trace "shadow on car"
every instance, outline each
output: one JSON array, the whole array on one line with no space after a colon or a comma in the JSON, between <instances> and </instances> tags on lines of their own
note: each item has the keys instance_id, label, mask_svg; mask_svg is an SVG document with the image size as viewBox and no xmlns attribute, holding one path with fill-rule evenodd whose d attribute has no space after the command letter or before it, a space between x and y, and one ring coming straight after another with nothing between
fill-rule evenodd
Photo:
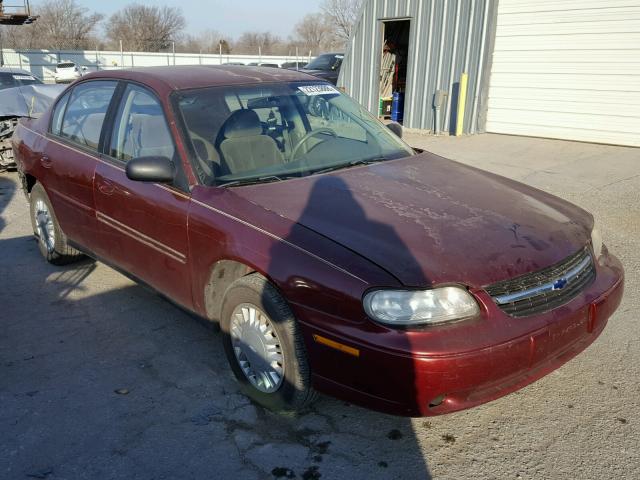
<instances>
[{"instance_id":1,"label":"shadow on car","mask_svg":"<svg viewBox=\"0 0 640 480\"><path fill-rule=\"evenodd\" d=\"M351 478L378 478L410 478L430 479L431 475L416 438L409 418L395 417L351 406L348 402L337 403L325 398L311 406L312 415L328 418L329 422L340 434L335 432L320 434L316 442L329 442L328 452L336 454L349 450L361 456L363 463L368 463L379 471L354 471L342 470L328 458L318 465L319 471L331 478L338 478L343 472L348 471ZM348 214L354 225L362 226L365 231L375 230L381 243L395 245L398 252L405 253L398 257L412 259L405 267L413 271L422 270L393 227L368 219L363 208L354 198L347 184L340 177L320 176L314 184L302 214L283 241L278 243L270 250L271 263L268 275L286 260L289 252L286 242L296 245L302 244L307 224L311 226L318 213L327 207L327 196L340 195L342 210L335 215ZM375 375L374 368L375 362L354 362L342 351L334 350L334 361L327 364L325 355L323 365L310 365L312 371L327 368L344 372L344 378L354 382L349 385L355 388L359 377ZM307 339L306 344L316 348L330 348L324 345L313 345L313 339ZM398 372L405 380L413 376L413 372ZM414 391L405 392L406 398L418 398ZM363 448L362 438L371 440L371 445ZM263 292L263 305L268 303L268 292ZM390 446L401 445L400 453ZM428 279L423 277L421 284L428 284ZM373 397L378 392L369 392ZM408 381L412 387L416 383ZM304 283L306 279L297 279Z\"/></svg>"}]
</instances>

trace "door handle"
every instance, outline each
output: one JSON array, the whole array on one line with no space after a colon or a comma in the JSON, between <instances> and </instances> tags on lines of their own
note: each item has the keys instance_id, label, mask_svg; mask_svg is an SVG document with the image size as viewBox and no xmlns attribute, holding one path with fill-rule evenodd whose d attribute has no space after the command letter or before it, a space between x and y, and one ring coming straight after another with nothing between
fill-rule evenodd
<instances>
[{"instance_id":1,"label":"door handle","mask_svg":"<svg viewBox=\"0 0 640 480\"><path fill-rule=\"evenodd\" d=\"M98 189L102 194L107 195L111 195L114 193L115 189L114 185L110 182L104 181L103 182L99 184Z\"/></svg>"},{"instance_id":2,"label":"door handle","mask_svg":"<svg viewBox=\"0 0 640 480\"><path fill-rule=\"evenodd\" d=\"M52 162L50 158L48 156L44 155L40 157L40 162L43 167L48 169L52 167Z\"/></svg>"}]
</instances>

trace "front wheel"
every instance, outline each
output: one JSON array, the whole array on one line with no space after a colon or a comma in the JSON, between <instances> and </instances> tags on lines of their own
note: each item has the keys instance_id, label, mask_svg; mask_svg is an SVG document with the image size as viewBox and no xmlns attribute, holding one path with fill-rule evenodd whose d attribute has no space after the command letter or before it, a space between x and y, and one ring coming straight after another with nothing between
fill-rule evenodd
<instances>
[{"instance_id":1,"label":"front wheel","mask_svg":"<svg viewBox=\"0 0 640 480\"><path fill-rule=\"evenodd\" d=\"M240 383L245 394L261 405L273 410L301 410L315 399L316 395L311 386L310 373L305 348L298 324L289 307L274 286L259 274L251 274L236 281L227 290L222 311L221 325L224 348L233 373Z\"/></svg>"},{"instance_id":2,"label":"front wheel","mask_svg":"<svg viewBox=\"0 0 640 480\"><path fill-rule=\"evenodd\" d=\"M38 242L40 251L45 259L50 263L57 265L61 265L69 263L83 257L82 253L68 245L67 240L59 225L47 194L40 183L35 184L30 194L30 215L34 234Z\"/></svg>"}]
</instances>

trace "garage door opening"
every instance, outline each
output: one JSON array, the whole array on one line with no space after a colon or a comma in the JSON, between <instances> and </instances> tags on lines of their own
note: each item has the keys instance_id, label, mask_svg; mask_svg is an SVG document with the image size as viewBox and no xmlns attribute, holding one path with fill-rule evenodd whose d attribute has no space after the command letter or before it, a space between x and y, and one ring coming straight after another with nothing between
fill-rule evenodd
<instances>
[{"instance_id":1,"label":"garage door opening","mask_svg":"<svg viewBox=\"0 0 640 480\"><path fill-rule=\"evenodd\" d=\"M408 61L410 29L410 20L383 21L383 40L382 57L380 71L380 116L402 123L404 114L404 96L406 88L407 67Z\"/></svg>"}]
</instances>

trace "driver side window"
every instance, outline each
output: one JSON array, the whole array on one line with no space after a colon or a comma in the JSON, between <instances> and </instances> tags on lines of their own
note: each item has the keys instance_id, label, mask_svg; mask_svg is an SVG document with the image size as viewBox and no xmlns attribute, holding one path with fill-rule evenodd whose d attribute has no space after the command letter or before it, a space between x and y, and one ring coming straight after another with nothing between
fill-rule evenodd
<instances>
[{"instance_id":1,"label":"driver side window","mask_svg":"<svg viewBox=\"0 0 640 480\"><path fill-rule=\"evenodd\" d=\"M175 152L174 142L161 105L157 98L144 88L130 84L126 89L122 99L115 119L109 152L112 157L124 162L134 158L150 156L160 156L173 159Z\"/></svg>"}]
</instances>

